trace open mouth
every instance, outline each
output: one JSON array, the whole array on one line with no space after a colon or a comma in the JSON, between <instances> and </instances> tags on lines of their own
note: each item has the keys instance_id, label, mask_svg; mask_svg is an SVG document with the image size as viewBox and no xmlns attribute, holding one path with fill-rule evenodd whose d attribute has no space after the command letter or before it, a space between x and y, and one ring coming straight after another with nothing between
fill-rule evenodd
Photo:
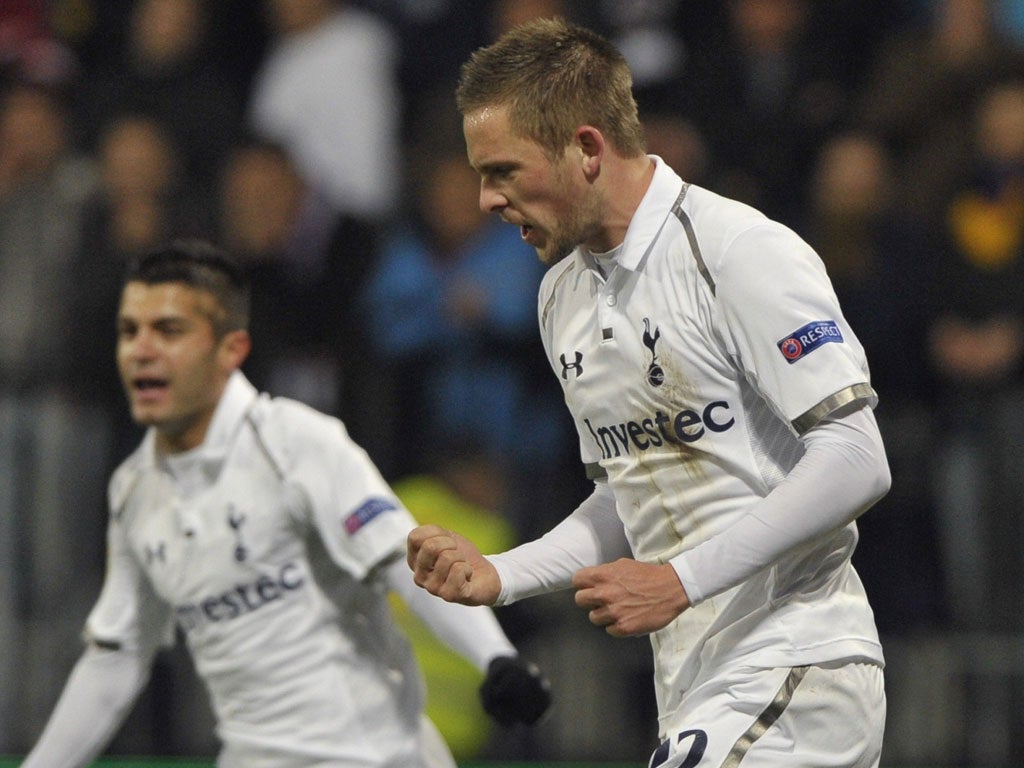
<instances>
[{"instance_id":1,"label":"open mouth","mask_svg":"<svg viewBox=\"0 0 1024 768\"><path fill-rule=\"evenodd\" d=\"M132 379L131 383L132 389L138 398L143 399L152 399L159 396L167 390L168 384L167 380L150 377L139 377Z\"/></svg>"}]
</instances>

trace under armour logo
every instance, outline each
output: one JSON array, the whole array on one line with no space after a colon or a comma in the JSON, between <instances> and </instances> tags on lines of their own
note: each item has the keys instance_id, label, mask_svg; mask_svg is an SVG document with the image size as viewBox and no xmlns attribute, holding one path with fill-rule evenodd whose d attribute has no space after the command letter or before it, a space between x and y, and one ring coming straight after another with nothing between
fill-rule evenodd
<instances>
[{"instance_id":1,"label":"under armour logo","mask_svg":"<svg viewBox=\"0 0 1024 768\"><path fill-rule=\"evenodd\" d=\"M236 561L243 562L247 557L248 552L241 538L241 528L247 517L243 514L236 514L233 505L228 505L228 523L236 535L236 544L234 554Z\"/></svg>"},{"instance_id":2,"label":"under armour logo","mask_svg":"<svg viewBox=\"0 0 1024 768\"><path fill-rule=\"evenodd\" d=\"M568 363L564 353L560 354L560 359L562 366L562 377L564 380L568 380L568 374L570 370L575 371L575 376L577 379L581 376L583 371L582 362L583 356L581 352L577 351L575 353L575 363Z\"/></svg>"},{"instance_id":3,"label":"under armour logo","mask_svg":"<svg viewBox=\"0 0 1024 768\"><path fill-rule=\"evenodd\" d=\"M165 542L160 541L156 546L145 545L145 557L147 565L152 565L154 561L158 560L164 563L166 562L166 547Z\"/></svg>"},{"instance_id":4,"label":"under armour logo","mask_svg":"<svg viewBox=\"0 0 1024 768\"><path fill-rule=\"evenodd\" d=\"M648 368L647 375L649 383L653 386L661 386L664 381L664 371L657 362L657 355L655 350L655 346L660 336L660 329L656 328L652 336L649 318L644 318L643 321L645 328L642 338L643 343L649 350L652 356L652 360Z\"/></svg>"}]
</instances>

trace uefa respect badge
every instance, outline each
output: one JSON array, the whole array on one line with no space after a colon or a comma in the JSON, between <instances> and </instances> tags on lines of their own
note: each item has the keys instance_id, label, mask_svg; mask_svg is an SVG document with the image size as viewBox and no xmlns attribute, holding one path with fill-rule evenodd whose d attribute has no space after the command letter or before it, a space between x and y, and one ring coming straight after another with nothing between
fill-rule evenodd
<instances>
[{"instance_id":1,"label":"uefa respect badge","mask_svg":"<svg viewBox=\"0 0 1024 768\"><path fill-rule=\"evenodd\" d=\"M803 326L776 343L787 363L793 364L824 344L832 342L840 343L844 341L842 334L835 321L827 320L823 321L814 321Z\"/></svg>"},{"instance_id":2,"label":"uefa respect badge","mask_svg":"<svg viewBox=\"0 0 1024 768\"><path fill-rule=\"evenodd\" d=\"M397 509L397 505L390 499L378 497L370 497L362 504L343 520L343 524L346 531L351 535L355 533L367 523L382 513Z\"/></svg>"}]
</instances>

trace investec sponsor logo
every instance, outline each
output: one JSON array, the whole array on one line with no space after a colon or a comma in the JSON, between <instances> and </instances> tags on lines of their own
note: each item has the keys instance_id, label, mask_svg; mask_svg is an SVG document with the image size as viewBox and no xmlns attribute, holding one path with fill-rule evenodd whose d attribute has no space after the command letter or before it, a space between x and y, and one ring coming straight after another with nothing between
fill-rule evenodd
<instances>
[{"instance_id":1,"label":"investec sponsor logo","mask_svg":"<svg viewBox=\"0 0 1024 768\"><path fill-rule=\"evenodd\" d=\"M634 450L642 451L668 443L677 444L688 444L697 442L708 432L725 432L735 424L735 418L730 415L730 407L727 401L712 401L700 409L684 409L672 416L659 410L652 416L638 420L596 427L592 425L589 419L584 419L605 460L630 453Z\"/></svg>"},{"instance_id":2,"label":"investec sponsor logo","mask_svg":"<svg viewBox=\"0 0 1024 768\"><path fill-rule=\"evenodd\" d=\"M202 625L228 621L253 612L283 598L289 593L301 588L305 582L300 567L297 563L291 562L283 565L275 575L261 574L255 581L238 585L232 590L205 598L198 602L177 606L175 610L177 619L183 630L190 631Z\"/></svg>"}]
</instances>

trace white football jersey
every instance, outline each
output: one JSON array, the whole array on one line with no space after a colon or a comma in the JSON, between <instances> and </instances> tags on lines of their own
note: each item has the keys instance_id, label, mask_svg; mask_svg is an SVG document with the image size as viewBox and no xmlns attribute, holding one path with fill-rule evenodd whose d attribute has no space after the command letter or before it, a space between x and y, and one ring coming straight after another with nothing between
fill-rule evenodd
<instances>
[{"instance_id":1,"label":"white football jersey","mask_svg":"<svg viewBox=\"0 0 1024 768\"><path fill-rule=\"evenodd\" d=\"M580 248L548 272L540 289L539 314L543 342L578 430L581 455L591 477L606 475L635 558L662 564L729 527L781 482L804 452L798 436L841 406L876 403L862 347L845 320L819 257L794 232L747 206L684 182L657 157L654 177L606 277L591 254ZM655 682L663 727L670 727L687 689L725 665L793 666L847 658L883 661L871 610L850 558L858 537L854 523L820 540L810 543L737 587L700 602L651 638L655 654Z\"/></svg>"},{"instance_id":2,"label":"white football jersey","mask_svg":"<svg viewBox=\"0 0 1024 768\"><path fill-rule=\"evenodd\" d=\"M244 753L246 765L273 766L321 764L362 766L419 765L417 737L422 701L421 681L408 645L392 624L383 586L365 578L373 569L403 554L407 535L414 523L364 452L351 441L341 423L296 402L260 395L239 372L230 381L202 446L184 455L157 458L153 429L111 479L108 570L102 593L88 620L87 632L99 645L128 646L170 641L177 624L208 688L226 753Z\"/></svg>"}]
</instances>

